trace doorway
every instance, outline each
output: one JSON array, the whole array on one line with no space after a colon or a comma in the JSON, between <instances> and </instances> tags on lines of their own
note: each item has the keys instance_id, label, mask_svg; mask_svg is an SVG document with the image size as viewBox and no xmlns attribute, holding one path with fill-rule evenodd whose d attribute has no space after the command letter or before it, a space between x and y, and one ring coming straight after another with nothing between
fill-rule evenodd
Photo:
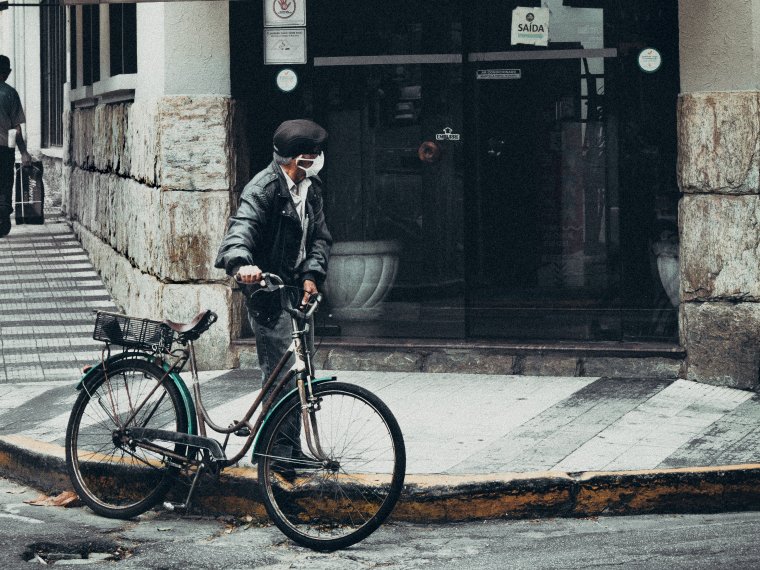
<instances>
[{"instance_id":1,"label":"doorway","mask_svg":"<svg viewBox=\"0 0 760 570\"><path fill-rule=\"evenodd\" d=\"M507 328L510 336L536 338L599 338L619 336L619 322L608 313L618 296L619 268L615 263L618 240L612 220L618 211L615 197L610 195L608 179L616 176L608 159L608 132L603 103L604 59L565 57L566 50L556 49L552 59L507 61L476 66L475 73L475 164L478 193L473 214L476 235L471 284L471 334L475 336L502 335ZM564 48L586 54L581 46Z\"/></svg>"},{"instance_id":2,"label":"doorway","mask_svg":"<svg viewBox=\"0 0 760 570\"><path fill-rule=\"evenodd\" d=\"M394 0L385 6L363 2L347 10L344 2L328 0L307 3L308 64L292 66L299 78L298 88L284 93L274 80L282 66L263 65L262 8L245 3L231 5L233 92L247 110L252 174L271 160L270 134L282 119L309 117L329 128L330 138L324 171L326 217L336 240L367 251L359 242L388 242L393 278L372 309L335 306L321 315L323 329L348 337L489 338L528 340L677 340L677 299L669 298L658 272L658 251L677 251L676 104L679 84L677 2L656 0L614 3L603 0L540 0L413 2ZM549 9L551 30L546 46L512 44L510 34L513 8ZM662 67L652 74L638 67L638 54L647 47L662 53Z\"/></svg>"},{"instance_id":3,"label":"doorway","mask_svg":"<svg viewBox=\"0 0 760 570\"><path fill-rule=\"evenodd\" d=\"M467 73L472 86L471 155L475 184L470 190L468 225L473 231L468 245L467 336L533 340L673 340L677 338L677 303L666 292L659 273L657 252L666 247L677 251L676 217L678 190L675 183L676 145L675 107L678 90L676 3L633 2L613 7L608 2L551 0L536 4L551 12L552 33L546 46L507 45L502 24L511 20L513 9L525 2L480 3L470 27L472 41L466 57ZM669 64L652 74L637 66L640 51L655 46Z\"/></svg>"}]
</instances>

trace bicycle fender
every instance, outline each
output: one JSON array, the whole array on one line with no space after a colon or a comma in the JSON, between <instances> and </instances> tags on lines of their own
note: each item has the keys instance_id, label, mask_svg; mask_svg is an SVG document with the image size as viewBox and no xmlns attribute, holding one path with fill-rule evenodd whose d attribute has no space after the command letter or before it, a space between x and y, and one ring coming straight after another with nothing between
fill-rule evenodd
<instances>
[{"instance_id":1,"label":"bicycle fender","mask_svg":"<svg viewBox=\"0 0 760 570\"><path fill-rule=\"evenodd\" d=\"M133 351L129 353L121 353L113 355L104 362L99 362L91 367L82 377L76 387L78 391L82 390L86 383L97 376L98 372L102 372L104 365L112 365L122 360L129 359L142 359L151 362L152 354L147 352ZM188 419L188 433L196 436L196 412L193 399L188 388L183 380L176 371L168 375L179 391ZM164 371L168 371L170 367L168 363L163 362L163 367Z\"/></svg>"},{"instance_id":2,"label":"bicycle fender","mask_svg":"<svg viewBox=\"0 0 760 570\"><path fill-rule=\"evenodd\" d=\"M267 425L271 418L281 405L293 395L298 393L297 387L289 392L274 405L265 418L254 439L252 455L252 461L256 461L256 454L258 451L260 443L260 435L264 432ZM337 381L337 377L333 376L329 377L316 378L312 381L312 385L317 384L334 381Z\"/></svg>"},{"instance_id":3,"label":"bicycle fender","mask_svg":"<svg viewBox=\"0 0 760 570\"><path fill-rule=\"evenodd\" d=\"M169 375L178 389L184 404L188 419L188 434L197 435L197 428L196 423L197 417L193 399L189 390L181 376L175 371ZM163 367L165 371L168 371L170 367L168 363L164 362Z\"/></svg>"},{"instance_id":4,"label":"bicycle fender","mask_svg":"<svg viewBox=\"0 0 760 570\"><path fill-rule=\"evenodd\" d=\"M111 365L125 359L130 358L150 360L151 353L134 351L129 353L120 353L112 355L103 362L101 361L91 366L84 374L77 385L75 390L79 391L83 388L85 383L95 376L98 372L103 370L104 364Z\"/></svg>"}]
</instances>

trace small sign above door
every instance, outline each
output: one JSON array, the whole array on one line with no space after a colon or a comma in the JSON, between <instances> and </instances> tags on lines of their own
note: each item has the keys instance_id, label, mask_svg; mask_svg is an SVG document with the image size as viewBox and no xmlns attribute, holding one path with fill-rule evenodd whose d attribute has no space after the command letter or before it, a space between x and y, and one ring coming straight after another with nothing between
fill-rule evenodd
<instances>
[{"instance_id":1,"label":"small sign above door","mask_svg":"<svg viewBox=\"0 0 760 570\"><path fill-rule=\"evenodd\" d=\"M479 69L476 76L478 80L498 80L521 79L521 69Z\"/></svg>"},{"instance_id":2,"label":"small sign above door","mask_svg":"<svg viewBox=\"0 0 760 570\"><path fill-rule=\"evenodd\" d=\"M639 67L645 72L649 73L653 73L660 69L662 62L662 57L659 51L653 48L646 48L639 53L638 60Z\"/></svg>"},{"instance_id":3,"label":"small sign above door","mask_svg":"<svg viewBox=\"0 0 760 570\"><path fill-rule=\"evenodd\" d=\"M294 29L265 29L264 54L264 63L267 65L290 64L305 64L307 61L306 46L306 28L296 28Z\"/></svg>"},{"instance_id":4,"label":"small sign above door","mask_svg":"<svg viewBox=\"0 0 760 570\"><path fill-rule=\"evenodd\" d=\"M443 133L436 134L436 140L441 141L459 141L461 137L459 133L454 133L452 127L446 127L443 129Z\"/></svg>"},{"instance_id":5,"label":"small sign above door","mask_svg":"<svg viewBox=\"0 0 760 570\"><path fill-rule=\"evenodd\" d=\"M305 0L263 0L264 10L264 23L265 27L298 27L306 25L306 19Z\"/></svg>"},{"instance_id":6,"label":"small sign above door","mask_svg":"<svg viewBox=\"0 0 760 570\"><path fill-rule=\"evenodd\" d=\"M276 75L276 83L278 88L282 91L286 93L293 91L298 86L298 76L291 68L284 68Z\"/></svg>"},{"instance_id":7,"label":"small sign above door","mask_svg":"<svg viewBox=\"0 0 760 570\"><path fill-rule=\"evenodd\" d=\"M549 8L539 8L517 7L512 11L511 45L522 44L548 47L549 37L549 26L550 12Z\"/></svg>"}]
</instances>

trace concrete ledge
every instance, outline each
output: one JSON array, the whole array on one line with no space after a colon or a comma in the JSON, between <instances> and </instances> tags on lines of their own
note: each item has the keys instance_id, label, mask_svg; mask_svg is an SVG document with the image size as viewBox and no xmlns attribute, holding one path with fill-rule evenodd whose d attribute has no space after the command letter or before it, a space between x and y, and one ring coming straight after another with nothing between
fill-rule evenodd
<instances>
[{"instance_id":1,"label":"concrete ledge","mask_svg":"<svg viewBox=\"0 0 760 570\"><path fill-rule=\"evenodd\" d=\"M603 376L613 378L645 378L668 379L683 377L685 353L682 347L672 344L599 342L514 343L503 341L471 341L414 339L336 338L323 337L316 358L317 369L331 369L406 372L430 372L500 374L539 376ZM254 339L238 339L231 343L230 348L240 362L241 367L258 367Z\"/></svg>"},{"instance_id":2,"label":"concrete ledge","mask_svg":"<svg viewBox=\"0 0 760 570\"><path fill-rule=\"evenodd\" d=\"M570 473L544 472L449 476L443 475L407 475L404 493L393 514L395 520L422 523L442 523L503 518L574 517L655 513L684 513L750 510L760 508L760 464L639 471ZM20 436L0 436L0 475L15 479L52 493L71 489L66 471L64 450L60 446L42 443ZM250 515L261 522L267 519L259 494L255 470L248 468L232 468L225 471L217 484L202 485L194 502L195 507L209 514Z\"/></svg>"}]
</instances>

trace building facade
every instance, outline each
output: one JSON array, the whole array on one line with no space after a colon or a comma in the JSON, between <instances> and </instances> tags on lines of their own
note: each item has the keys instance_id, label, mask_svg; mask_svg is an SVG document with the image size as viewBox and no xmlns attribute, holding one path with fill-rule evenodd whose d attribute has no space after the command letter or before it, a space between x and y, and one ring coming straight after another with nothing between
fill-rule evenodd
<instances>
[{"instance_id":1,"label":"building facade","mask_svg":"<svg viewBox=\"0 0 760 570\"><path fill-rule=\"evenodd\" d=\"M310 116L330 131L325 171L328 222L336 240L326 290L329 304L318 319L323 365L423 370L674 376L733 386L755 387L760 372L756 207L760 177L756 148L760 9L750 0L659 1L555 0L360 3L258 0L69 5L67 27L69 73L63 117L62 166L63 208L115 299L130 313L181 320L208 306L222 317L201 345L201 363L207 367L249 365L255 347L242 317L242 301L212 260L243 185L271 159L271 132L284 119Z\"/></svg>"},{"instance_id":2,"label":"building facade","mask_svg":"<svg viewBox=\"0 0 760 570\"><path fill-rule=\"evenodd\" d=\"M0 52L11 59L12 72L7 82L19 92L27 119L24 129L25 140L34 157L43 163L43 172L48 205L60 206L62 197L61 180L63 133L62 113L65 105L66 59L66 10L57 0L43 0L42 2L30 4L30 8L12 7L0 12Z\"/></svg>"}]
</instances>

